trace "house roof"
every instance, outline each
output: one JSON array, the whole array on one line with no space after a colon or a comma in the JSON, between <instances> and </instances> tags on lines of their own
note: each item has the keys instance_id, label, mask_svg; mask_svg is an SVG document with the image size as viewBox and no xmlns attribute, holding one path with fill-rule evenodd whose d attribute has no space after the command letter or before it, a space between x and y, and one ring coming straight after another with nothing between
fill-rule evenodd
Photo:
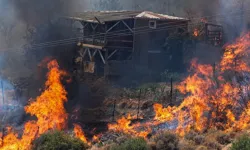
<instances>
[{"instance_id":1,"label":"house roof","mask_svg":"<svg viewBox=\"0 0 250 150\"><path fill-rule=\"evenodd\" d=\"M97 11L95 12L87 12L77 13L71 16L67 16L66 18L83 21L92 22L98 22L102 23L112 21L128 19L135 18L149 19L166 20L175 20L188 21L188 19L180 17L171 16L163 14L160 14L148 11Z\"/></svg>"}]
</instances>

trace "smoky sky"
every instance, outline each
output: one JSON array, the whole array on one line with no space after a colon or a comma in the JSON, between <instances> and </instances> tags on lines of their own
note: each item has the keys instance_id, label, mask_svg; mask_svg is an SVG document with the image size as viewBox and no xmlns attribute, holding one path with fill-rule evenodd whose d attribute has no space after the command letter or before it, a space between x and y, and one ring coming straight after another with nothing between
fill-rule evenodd
<instances>
[{"instance_id":1,"label":"smoky sky","mask_svg":"<svg viewBox=\"0 0 250 150\"><path fill-rule=\"evenodd\" d=\"M37 24L41 24L48 21L52 18L56 16L62 16L66 14L71 13L86 11L114 10L146 10L151 11L184 17L187 17L187 12L191 12L195 17L204 16L210 16L219 14L223 13L225 14L229 13L233 11L239 11L242 9L240 5L243 1L245 3L244 8L248 9L247 8L250 0L192 0L2 0L0 7L7 5L12 6L15 12L8 12L11 16L15 16L17 20L21 20L26 23L30 25ZM221 16L218 20L215 16L212 21L215 22L225 22L235 27L235 22L233 18L237 19L235 15L230 17L232 19L226 19Z\"/></svg>"},{"instance_id":2,"label":"smoky sky","mask_svg":"<svg viewBox=\"0 0 250 150\"><path fill-rule=\"evenodd\" d=\"M229 14L233 11L240 11L242 8L239 2L244 1L244 9L248 9L249 4L249 0L182 0L0 0L0 44L2 48L11 47L17 47L29 43L29 41L25 41L24 37L26 36L27 26L31 26L38 27L48 23L52 19L57 16L62 16L66 14L85 11L110 10L145 10L185 17L187 16L187 12L189 12L196 17L211 16L222 13ZM225 15L221 17L213 17L212 22L222 24L226 33L231 36L235 35L237 32L241 32L240 28L248 24L247 16L248 12L244 12L244 21L240 21L240 17L235 15ZM20 51L14 51L10 56L15 55L14 60L17 58L21 59L25 57ZM21 68L21 67L14 64L23 64L20 62L16 63L12 63L14 67ZM43 32L49 32L52 30L45 30ZM42 41L50 41L50 39L45 39ZM7 32L11 26L11 32Z\"/></svg>"},{"instance_id":3,"label":"smoky sky","mask_svg":"<svg viewBox=\"0 0 250 150\"><path fill-rule=\"evenodd\" d=\"M47 21L52 18L56 15L63 15L69 12L71 7L71 3L73 3L69 0L13 0L9 2L14 8L16 12L17 19L20 19L30 24L38 24Z\"/></svg>"}]
</instances>

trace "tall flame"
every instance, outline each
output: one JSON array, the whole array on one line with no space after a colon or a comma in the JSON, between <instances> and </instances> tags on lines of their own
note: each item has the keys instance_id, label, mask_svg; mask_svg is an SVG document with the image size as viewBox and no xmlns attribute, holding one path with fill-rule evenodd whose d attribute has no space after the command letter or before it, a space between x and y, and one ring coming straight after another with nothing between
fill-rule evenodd
<instances>
[{"instance_id":1,"label":"tall flame","mask_svg":"<svg viewBox=\"0 0 250 150\"><path fill-rule=\"evenodd\" d=\"M60 70L57 61L54 60L48 63L48 69L50 70L48 74L48 79L45 84L45 90L40 96L36 98L36 101L32 102L27 106L25 108L26 113L28 113L32 115L37 117L37 124L39 127L39 134L41 134L49 130L50 129L56 129L60 130L65 128L66 127L67 115L64 106L64 102L68 101L67 100L67 96L66 98L67 93L60 81L62 76L66 74L64 71Z\"/></svg>"},{"instance_id":2,"label":"tall flame","mask_svg":"<svg viewBox=\"0 0 250 150\"><path fill-rule=\"evenodd\" d=\"M19 140L18 134L13 131L9 128L8 130L8 134L3 136L1 141L1 145L0 150L27 150L31 148L31 142L42 134L51 129L55 129L60 130L64 129L66 127L67 115L63 105L67 100L66 95L67 93L64 88L60 80L62 76L66 75L66 73L58 68L59 66L56 60L53 60L48 63L47 68L48 66L49 71L47 75L48 79L45 84L45 89L43 93L27 106L25 108L25 112L37 117L37 121L30 121L25 124L22 136Z\"/></svg>"}]
</instances>

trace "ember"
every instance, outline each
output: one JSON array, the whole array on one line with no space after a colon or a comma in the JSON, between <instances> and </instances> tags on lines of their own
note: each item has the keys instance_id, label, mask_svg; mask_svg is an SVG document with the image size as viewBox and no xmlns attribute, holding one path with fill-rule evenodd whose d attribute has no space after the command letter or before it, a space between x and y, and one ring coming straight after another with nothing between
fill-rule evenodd
<instances>
[{"instance_id":1,"label":"ember","mask_svg":"<svg viewBox=\"0 0 250 150\"><path fill-rule=\"evenodd\" d=\"M195 37L199 36L199 32L198 29L194 29L193 34Z\"/></svg>"}]
</instances>

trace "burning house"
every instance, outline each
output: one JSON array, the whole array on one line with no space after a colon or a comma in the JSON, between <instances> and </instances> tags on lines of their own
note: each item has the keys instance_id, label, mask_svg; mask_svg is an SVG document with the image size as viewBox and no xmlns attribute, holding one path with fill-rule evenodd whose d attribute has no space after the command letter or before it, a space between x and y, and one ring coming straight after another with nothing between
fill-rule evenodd
<instances>
[{"instance_id":1,"label":"burning house","mask_svg":"<svg viewBox=\"0 0 250 150\"><path fill-rule=\"evenodd\" d=\"M183 48L181 38L188 33L188 19L184 18L166 15L145 11L105 11L101 12L85 12L70 16L64 17L64 21L70 22L78 37L79 54L76 59L78 65L78 69L83 70L86 72L108 75L120 75L136 67L142 67L155 72L161 72L166 69L173 70L180 70L183 64ZM175 43L170 46L166 42L168 38L175 36ZM169 64L175 64L174 66Z\"/></svg>"}]
</instances>

